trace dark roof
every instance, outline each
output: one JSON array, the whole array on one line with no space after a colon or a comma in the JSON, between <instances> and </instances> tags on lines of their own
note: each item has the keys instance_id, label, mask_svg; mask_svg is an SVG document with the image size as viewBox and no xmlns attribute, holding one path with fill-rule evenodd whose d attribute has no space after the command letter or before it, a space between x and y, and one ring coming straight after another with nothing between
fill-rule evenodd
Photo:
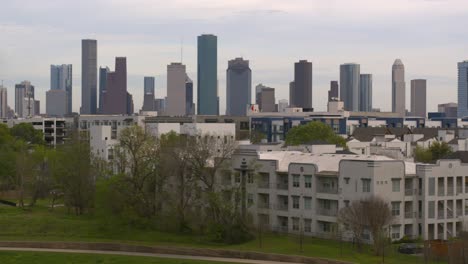
<instances>
[{"instance_id":1,"label":"dark roof","mask_svg":"<svg viewBox=\"0 0 468 264\"><path fill-rule=\"evenodd\" d=\"M455 152L454 152L445 157L444 159L457 159L461 160L462 163L468 163L468 151L457 151Z\"/></svg>"},{"instance_id":2,"label":"dark roof","mask_svg":"<svg viewBox=\"0 0 468 264\"><path fill-rule=\"evenodd\" d=\"M348 154L355 155L357 154L346 149L344 150L340 150L335 152L335 154Z\"/></svg>"},{"instance_id":3,"label":"dark roof","mask_svg":"<svg viewBox=\"0 0 468 264\"><path fill-rule=\"evenodd\" d=\"M353 133L352 137L360 141L364 142L368 142L372 140L375 136L380 135L395 135L395 138L402 140L404 135L411 134L422 134L424 138L422 138L417 141L425 141L433 138L437 138L440 128L415 128L411 129L407 127L399 128L374 127L373 127L369 127L365 128L356 128Z\"/></svg>"}]
</instances>

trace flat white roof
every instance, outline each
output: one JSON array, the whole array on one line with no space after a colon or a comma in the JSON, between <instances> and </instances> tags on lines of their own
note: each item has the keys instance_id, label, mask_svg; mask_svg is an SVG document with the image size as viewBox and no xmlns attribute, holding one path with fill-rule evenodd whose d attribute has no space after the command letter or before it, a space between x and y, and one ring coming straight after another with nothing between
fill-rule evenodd
<instances>
[{"instance_id":1,"label":"flat white roof","mask_svg":"<svg viewBox=\"0 0 468 264\"><path fill-rule=\"evenodd\" d=\"M258 152L259 160L274 160L278 161L278 170L281 171L287 172L290 163L297 163L314 164L318 167L318 171L330 171L339 172L339 164L341 160L350 160L373 161L398 161L396 160L385 156L371 155L345 154L317 154L305 153L298 151L275 151L263 152ZM404 161L405 165L405 174L408 175L416 174L416 164L412 162L408 162Z\"/></svg>"}]
</instances>

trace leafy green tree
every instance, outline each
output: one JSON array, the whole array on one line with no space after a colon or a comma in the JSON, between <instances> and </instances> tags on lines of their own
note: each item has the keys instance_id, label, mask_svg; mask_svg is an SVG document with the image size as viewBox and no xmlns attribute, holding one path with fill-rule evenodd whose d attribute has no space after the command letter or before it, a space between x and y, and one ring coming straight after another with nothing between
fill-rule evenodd
<instances>
[{"instance_id":1,"label":"leafy green tree","mask_svg":"<svg viewBox=\"0 0 468 264\"><path fill-rule=\"evenodd\" d=\"M44 137L42 131L38 130L35 129L31 123L19 123L21 124L14 125L10 130L13 137L18 140L22 140L28 144L41 145L45 144Z\"/></svg>"},{"instance_id":2,"label":"leafy green tree","mask_svg":"<svg viewBox=\"0 0 468 264\"><path fill-rule=\"evenodd\" d=\"M322 122L318 121L314 121L303 125L294 127L287 133L285 143L288 145L295 145L306 144L311 141L320 140L324 141L330 144L335 144L346 148L346 140L342 137L335 134L332 128L328 125Z\"/></svg>"},{"instance_id":3,"label":"leafy green tree","mask_svg":"<svg viewBox=\"0 0 468 264\"><path fill-rule=\"evenodd\" d=\"M428 163L435 163L436 161L445 157L452 153L450 146L445 142L441 142L435 141L437 142L432 143L429 148L425 148L418 146L416 147L414 155L415 159L415 161L419 162Z\"/></svg>"}]
</instances>

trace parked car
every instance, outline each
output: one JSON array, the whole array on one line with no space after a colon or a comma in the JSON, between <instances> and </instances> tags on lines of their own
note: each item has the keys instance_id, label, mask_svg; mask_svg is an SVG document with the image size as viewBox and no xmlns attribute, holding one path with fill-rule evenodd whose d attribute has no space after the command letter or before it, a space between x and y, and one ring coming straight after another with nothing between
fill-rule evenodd
<instances>
[{"instance_id":1,"label":"parked car","mask_svg":"<svg viewBox=\"0 0 468 264\"><path fill-rule=\"evenodd\" d=\"M423 253L423 246L418 244L410 243L406 243L408 244L401 244L398 249L399 252L403 254L418 254Z\"/></svg>"}]
</instances>

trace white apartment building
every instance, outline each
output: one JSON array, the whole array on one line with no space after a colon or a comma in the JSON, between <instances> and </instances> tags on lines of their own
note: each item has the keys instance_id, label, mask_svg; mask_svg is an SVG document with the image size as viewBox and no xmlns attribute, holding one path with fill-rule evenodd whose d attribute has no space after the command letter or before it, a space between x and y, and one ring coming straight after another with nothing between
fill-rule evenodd
<instances>
[{"instance_id":1,"label":"white apartment building","mask_svg":"<svg viewBox=\"0 0 468 264\"><path fill-rule=\"evenodd\" d=\"M54 146L62 144L67 136L69 131L72 130L73 118L52 118L32 117L34 118L22 119L10 119L6 120L7 125L11 128L15 125L22 123L30 123L35 129L43 132L45 142L49 145Z\"/></svg>"},{"instance_id":2,"label":"white apartment building","mask_svg":"<svg viewBox=\"0 0 468 264\"><path fill-rule=\"evenodd\" d=\"M230 186L240 183L240 176L247 176L247 199L248 209L256 223L272 230L295 232L303 231L305 235L318 236L333 236L339 233L337 219L339 210L356 200L360 200L369 196L379 196L387 201L391 206L394 219L389 229L389 236L396 241L404 236L428 239L447 239L457 235L466 225L468 218L468 165L462 164L457 160L442 160L437 165L418 164L396 160L383 156L332 154L314 154L295 151L275 151L261 152L245 149L236 153L232 159L232 167L235 177L225 173L220 174L220 186ZM349 233L344 231L343 235L349 239Z\"/></svg>"}]
</instances>

